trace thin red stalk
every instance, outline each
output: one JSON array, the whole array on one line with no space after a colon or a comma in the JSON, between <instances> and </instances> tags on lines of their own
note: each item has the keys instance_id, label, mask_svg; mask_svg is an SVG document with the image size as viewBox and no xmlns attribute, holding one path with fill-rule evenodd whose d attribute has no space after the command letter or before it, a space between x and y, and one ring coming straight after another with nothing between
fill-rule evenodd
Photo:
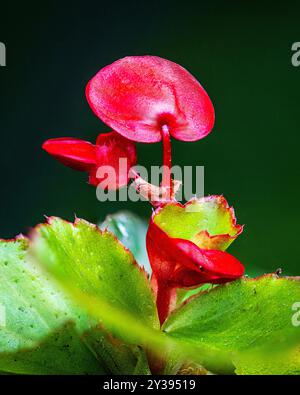
<instances>
[{"instance_id":1,"label":"thin red stalk","mask_svg":"<svg viewBox=\"0 0 300 395\"><path fill-rule=\"evenodd\" d=\"M164 167L162 179L162 187L164 187L167 189L168 193L167 192L168 199L170 199L173 193L172 192L173 185L172 184L171 169L172 165L172 161L171 142L169 129L167 125L163 125L161 131L163 146L163 165Z\"/></svg>"},{"instance_id":2,"label":"thin red stalk","mask_svg":"<svg viewBox=\"0 0 300 395\"><path fill-rule=\"evenodd\" d=\"M170 288L165 284L158 282L157 285L157 297L156 301L157 307L160 323L162 325L168 316L171 310L172 304L173 306L174 297L176 297L176 291L174 288Z\"/></svg>"},{"instance_id":3,"label":"thin red stalk","mask_svg":"<svg viewBox=\"0 0 300 395\"><path fill-rule=\"evenodd\" d=\"M140 175L132 168L131 167L129 174L130 177L134 179L136 179L140 177Z\"/></svg>"}]
</instances>

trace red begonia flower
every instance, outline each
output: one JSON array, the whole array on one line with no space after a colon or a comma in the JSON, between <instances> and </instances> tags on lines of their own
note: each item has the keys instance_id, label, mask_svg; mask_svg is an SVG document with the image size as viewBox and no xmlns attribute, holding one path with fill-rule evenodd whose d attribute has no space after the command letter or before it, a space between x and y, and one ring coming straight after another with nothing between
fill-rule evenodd
<instances>
[{"instance_id":1,"label":"red begonia flower","mask_svg":"<svg viewBox=\"0 0 300 395\"><path fill-rule=\"evenodd\" d=\"M244 273L244 267L236 258L224 251L229 245L242 231L242 227L236 224L233 210L222 196L212 196L189 202L184 206L179 203L170 203L156 210L151 218L146 240L148 253L153 273L157 296L157 305L161 323L163 323L170 310L171 299L175 288L189 288L198 286L205 283L220 284L240 278Z\"/></svg>"},{"instance_id":2,"label":"red begonia flower","mask_svg":"<svg viewBox=\"0 0 300 395\"><path fill-rule=\"evenodd\" d=\"M117 133L115 131L99 135L95 145L83 140L75 138L56 138L47 140L42 147L45 151L54 157L63 164L76 170L89 172L89 184L96 186L106 180L105 189L115 190L128 184L129 178L129 171L132 166L136 165L137 161L136 149L135 144ZM110 166L114 171L115 177L111 179L107 178L105 170L97 178L97 172L100 168L107 169L103 167Z\"/></svg>"},{"instance_id":3,"label":"red begonia flower","mask_svg":"<svg viewBox=\"0 0 300 395\"><path fill-rule=\"evenodd\" d=\"M137 142L151 143L162 141L162 128L165 127L174 138L183 141L196 141L206 136L212 130L214 123L214 110L211 100L201 85L187 70L175 63L155 56L133 56L123 58L100 70L87 85L86 94L89 104L97 116L113 129L127 138Z\"/></svg>"}]
</instances>

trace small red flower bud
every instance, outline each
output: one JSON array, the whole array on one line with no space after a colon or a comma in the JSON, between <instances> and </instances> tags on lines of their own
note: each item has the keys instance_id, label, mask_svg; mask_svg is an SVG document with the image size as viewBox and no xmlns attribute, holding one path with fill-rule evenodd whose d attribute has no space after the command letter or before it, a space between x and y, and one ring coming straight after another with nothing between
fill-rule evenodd
<instances>
[{"instance_id":1,"label":"small red flower bud","mask_svg":"<svg viewBox=\"0 0 300 395\"><path fill-rule=\"evenodd\" d=\"M75 138L64 137L62 138L53 138L48 140L43 143L42 147L47 153L51 155L60 162L69 167L79 171L88 171L95 165L96 161L95 147L92 143Z\"/></svg>"},{"instance_id":2,"label":"small red flower bud","mask_svg":"<svg viewBox=\"0 0 300 395\"><path fill-rule=\"evenodd\" d=\"M196 141L206 136L212 130L214 123L214 109L211 101L205 90L187 70L175 63L155 56L133 56L123 58L100 70L87 85L86 94L89 104L98 117L117 132L134 141L139 142L151 143L161 141L163 127L166 126L171 136L183 141Z\"/></svg>"},{"instance_id":3,"label":"small red flower bud","mask_svg":"<svg viewBox=\"0 0 300 395\"><path fill-rule=\"evenodd\" d=\"M74 138L56 138L47 140L42 147L48 153L65 165L79 171L85 171L89 173L89 184L96 186L107 178L105 173L102 177L97 177L97 171L102 166L110 166L115 173L115 177L112 182L108 182L107 189L114 190L119 188L128 184L129 178L129 171L132 166L136 165L137 161L136 148L134 143L114 132L99 134L95 145L83 140Z\"/></svg>"}]
</instances>

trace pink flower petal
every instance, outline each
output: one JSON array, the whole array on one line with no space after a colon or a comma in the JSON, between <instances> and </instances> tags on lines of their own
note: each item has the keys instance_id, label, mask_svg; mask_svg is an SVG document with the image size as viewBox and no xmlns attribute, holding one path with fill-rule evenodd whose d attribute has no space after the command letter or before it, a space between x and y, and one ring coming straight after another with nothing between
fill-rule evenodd
<instances>
[{"instance_id":1,"label":"pink flower petal","mask_svg":"<svg viewBox=\"0 0 300 395\"><path fill-rule=\"evenodd\" d=\"M186 141L196 141L206 136L212 130L214 123L214 109L211 101L205 90L189 72L175 63L155 56L134 56L123 58L100 70L87 85L86 93L90 106L98 117L116 131L126 137L134 141L149 143L161 141L161 129L163 125L167 125L172 136L179 140Z\"/></svg>"}]
</instances>

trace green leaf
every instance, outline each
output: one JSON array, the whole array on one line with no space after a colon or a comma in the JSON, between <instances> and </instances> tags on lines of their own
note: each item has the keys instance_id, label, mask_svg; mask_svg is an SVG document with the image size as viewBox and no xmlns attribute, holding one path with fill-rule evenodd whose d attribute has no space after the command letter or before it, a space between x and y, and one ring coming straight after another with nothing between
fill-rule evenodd
<instances>
[{"instance_id":1,"label":"green leaf","mask_svg":"<svg viewBox=\"0 0 300 395\"><path fill-rule=\"evenodd\" d=\"M236 220L233 208L229 207L228 203L223 196L209 196L197 200L197 199L192 200L184 206L174 203L168 204L159 209L154 217L154 222L171 237L176 238L180 238L192 241L201 248L225 250L243 230L242 226L236 224Z\"/></svg>"},{"instance_id":2,"label":"green leaf","mask_svg":"<svg viewBox=\"0 0 300 395\"><path fill-rule=\"evenodd\" d=\"M39 226L35 232L33 249L36 256L58 279L63 279L69 283L76 286L79 290L94 296L98 296L105 300L110 306L118 308L123 311L130 313L152 327L159 327L156 308L153 295L146 274L136 263L131 253L123 247L113 235L107 231L101 231L98 227L78 218L74 224L51 216L46 224Z\"/></svg>"},{"instance_id":3,"label":"green leaf","mask_svg":"<svg viewBox=\"0 0 300 395\"><path fill-rule=\"evenodd\" d=\"M7 351L12 351L31 346L37 341L39 341L51 331L59 328L67 321L75 319L80 330L87 327L87 318L83 311L67 298L61 290L43 273L39 267L27 258L28 239L20 238L13 241L0 241L0 276L1 280L0 295L0 302L5 312L5 317L6 325L1 327L0 332L0 352Z\"/></svg>"},{"instance_id":4,"label":"green leaf","mask_svg":"<svg viewBox=\"0 0 300 395\"><path fill-rule=\"evenodd\" d=\"M117 341L93 320L75 303L70 300L60 286L53 282L28 255L27 249L30 242L24 238L20 238L13 241L0 241L0 276L1 280L0 295L0 312L5 313L5 325L0 326L0 369L6 372L28 374L98 374L102 373L113 374L131 373L142 368L147 372L148 366L146 361L142 367L142 350L131 348Z\"/></svg>"},{"instance_id":5,"label":"green leaf","mask_svg":"<svg viewBox=\"0 0 300 395\"><path fill-rule=\"evenodd\" d=\"M190 289L178 288L177 291L176 306L179 306L188 299L193 296L198 294L203 291L213 289L211 288L215 286L214 285L207 283L208 284L204 284L196 288Z\"/></svg>"},{"instance_id":6,"label":"green leaf","mask_svg":"<svg viewBox=\"0 0 300 395\"><path fill-rule=\"evenodd\" d=\"M146 352L142 351L139 354L137 363L135 369L133 373L135 375L150 375L152 374L149 367L147 357Z\"/></svg>"},{"instance_id":7,"label":"green leaf","mask_svg":"<svg viewBox=\"0 0 300 395\"><path fill-rule=\"evenodd\" d=\"M34 347L26 348L13 353L0 353L0 360L1 366L8 372L13 372L16 374L46 374L50 375L57 374L67 374L71 375L76 374L101 374L110 373L100 366L97 360L83 342L79 338L78 333L74 327L74 323L70 322L65 324L62 328L53 332Z\"/></svg>"},{"instance_id":8,"label":"green leaf","mask_svg":"<svg viewBox=\"0 0 300 395\"><path fill-rule=\"evenodd\" d=\"M136 263L131 253L108 231L101 231L98 227L78 218L74 224L57 218L48 218L48 224L39 226L34 233L34 245L32 251L40 262L58 278L66 280L68 284L72 286L76 285L77 289L85 293L100 297L110 305L109 309L114 307L131 314L152 327L159 327L154 298L146 274ZM108 334L107 330L99 327L85 335L85 341L96 355L101 365L114 374L129 374L140 370L150 372L146 359L143 355L143 351L134 345L132 347L118 341Z\"/></svg>"},{"instance_id":9,"label":"green leaf","mask_svg":"<svg viewBox=\"0 0 300 395\"><path fill-rule=\"evenodd\" d=\"M166 333L173 338L197 346L201 346L216 352L227 352L231 357L231 361L239 360L239 372L247 367L248 354L259 360L259 350L261 354L279 351L292 346L295 342L299 344L299 328L292 326L292 307L295 302L300 301L300 283L299 278L279 278L275 275L268 275L256 279L242 279L229 284L216 287L210 291L204 292L193 298L173 313L166 322L163 328Z\"/></svg>"},{"instance_id":10,"label":"green leaf","mask_svg":"<svg viewBox=\"0 0 300 395\"><path fill-rule=\"evenodd\" d=\"M94 354L107 374L134 374L138 375L143 374L150 374L150 372L147 359L144 351L138 347L129 345L112 336L108 331L99 324L98 326L89 331L84 334L84 338L85 342Z\"/></svg>"},{"instance_id":11,"label":"green leaf","mask_svg":"<svg viewBox=\"0 0 300 395\"><path fill-rule=\"evenodd\" d=\"M75 304L41 271L39 266L28 259L27 251L29 241L23 237L10 241L0 240L0 276L1 280L0 295L0 301L3 321L0 330L0 369L7 372L22 373L49 373L52 365L53 373L77 372L86 373L101 373L101 368L93 355L75 334L88 329L90 320L83 310ZM69 349L75 349L78 353L78 362L69 357ZM70 347L62 347L63 341ZM55 361L59 355L61 361ZM59 341L53 341L58 337ZM57 357L53 351L56 350Z\"/></svg>"},{"instance_id":12,"label":"green leaf","mask_svg":"<svg viewBox=\"0 0 300 395\"><path fill-rule=\"evenodd\" d=\"M235 358L234 363L236 367L236 374L241 375L300 375L300 347L294 347L278 355L274 359L274 353L269 354L252 355L240 356Z\"/></svg>"},{"instance_id":13,"label":"green leaf","mask_svg":"<svg viewBox=\"0 0 300 395\"><path fill-rule=\"evenodd\" d=\"M136 215L130 212L126 211L121 211L112 215L108 215L105 220L100 226L100 229L104 230L106 229L115 235L121 243L131 251L139 265L145 268L148 273L151 273L151 269L146 248L146 236L148 225L146 221L140 218Z\"/></svg>"}]
</instances>

